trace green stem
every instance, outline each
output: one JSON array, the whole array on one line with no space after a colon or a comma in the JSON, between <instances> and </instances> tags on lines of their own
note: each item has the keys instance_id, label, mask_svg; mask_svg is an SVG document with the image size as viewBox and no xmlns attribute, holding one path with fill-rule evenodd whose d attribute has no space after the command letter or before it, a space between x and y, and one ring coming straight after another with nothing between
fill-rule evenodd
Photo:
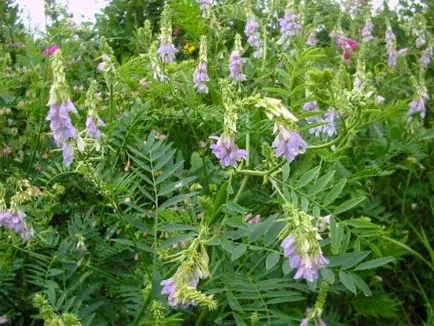
<instances>
[{"instance_id":1,"label":"green stem","mask_svg":"<svg viewBox=\"0 0 434 326\"><path fill-rule=\"evenodd\" d=\"M27 178L29 174L31 169L37 152L39 148L40 142L40 137L42 132L43 126L43 120L44 122L42 115L39 116L38 127L36 137L36 143L32 152L30 160L27 169L26 174L26 178ZM40 107L44 107L43 102L45 91L45 86L47 78L48 71L48 67L49 61L47 57L44 69L44 77L41 90L40 99Z\"/></svg>"},{"instance_id":2,"label":"green stem","mask_svg":"<svg viewBox=\"0 0 434 326\"><path fill-rule=\"evenodd\" d=\"M110 122L114 121L113 120L114 103L113 94L114 90L112 89L114 88L112 84L110 86Z\"/></svg>"},{"instance_id":3,"label":"green stem","mask_svg":"<svg viewBox=\"0 0 434 326\"><path fill-rule=\"evenodd\" d=\"M136 326L140 324L139 323L147 308L150 302L151 298L152 297L148 294L146 297L143 305L133 322L132 326Z\"/></svg>"},{"instance_id":4,"label":"green stem","mask_svg":"<svg viewBox=\"0 0 434 326\"><path fill-rule=\"evenodd\" d=\"M248 180L249 176L250 175L245 175L242 181L239 189L234 199L235 204L236 203L238 202L241 195L244 190ZM247 133L246 140L246 154L247 152L246 159L246 166L249 166L250 162L250 154L249 156L250 150L250 133Z\"/></svg>"}]
</instances>

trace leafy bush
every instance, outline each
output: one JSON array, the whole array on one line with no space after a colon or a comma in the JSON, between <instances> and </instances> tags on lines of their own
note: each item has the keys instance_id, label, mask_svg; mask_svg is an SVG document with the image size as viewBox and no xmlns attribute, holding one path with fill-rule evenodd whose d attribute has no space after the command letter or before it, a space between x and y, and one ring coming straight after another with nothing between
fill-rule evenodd
<instances>
[{"instance_id":1,"label":"leafy bush","mask_svg":"<svg viewBox=\"0 0 434 326\"><path fill-rule=\"evenodd\" d=\"M430 325L434 323L432 276L434 271L432 142L433 38L433 5L401 4L398 10L372 11L366 3L348 2L345 7L330 1L251 1L247 2L175 0L169 1L112 1L98 18L97 29L88 24L74 26L68 14L53 1L46 2L51 22L42 40L29 35L17 18L18 6L10 1L3 3L0 55L0 146L1 152L0 209L0 323L14 325L320 325Z\"/></svg>"}]
</instances>

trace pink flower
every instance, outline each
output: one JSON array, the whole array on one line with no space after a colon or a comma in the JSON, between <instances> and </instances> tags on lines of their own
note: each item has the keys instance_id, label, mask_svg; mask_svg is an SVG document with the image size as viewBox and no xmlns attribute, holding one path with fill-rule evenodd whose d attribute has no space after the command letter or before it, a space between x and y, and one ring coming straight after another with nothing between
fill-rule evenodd
<instances>
[{"instance_id":1,"label":"pink flower","mask_svg":"<svg viewBox=\"0 0 434 326\"><path fill-rule=\"evenodd\" d=\"M47 57L49 57L53 56L56 52L56 51L60 49L60 46L56 44L55 44L50 47L43 50L43 55Z\"/></svg>"}]
</instances>

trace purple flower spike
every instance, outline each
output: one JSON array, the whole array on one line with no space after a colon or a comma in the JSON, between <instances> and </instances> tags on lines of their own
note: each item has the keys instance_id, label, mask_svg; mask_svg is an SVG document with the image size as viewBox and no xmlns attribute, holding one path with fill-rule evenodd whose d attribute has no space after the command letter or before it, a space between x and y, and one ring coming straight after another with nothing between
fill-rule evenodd
<instances>
[{"instance_id":1,"label":"purple flower spike","mask_svg":"<svg viewBox=\"0 0 434 326\"><path fill-rule=\"evenodd\" d=\"M219 159L221 167L225 168L226 167L231 166L235 167L238 161L245 160L247 154L246 150L238 149L234 143L234 141L231 137L224 135L219 136L221 137L212 137L217 139L217 143L210 146L213 154Z\"/></svg>"},{"instance_id":2,"label":"purple flower spike","mask_svg":"<svg viewBox=\"0 0 434 326\"><path fill-rule=\"evenodd\" d=\"M207 73L207 62L203 61L200 61L197 67L194 72L193 77L194 85L198 92L204 94L208 93L208 87L206 83L208 80L209 82L209 77Z\"/></svg>"},{"instance_id":3,"label":"purple flower spike","mask_svg":"<svg viewBox=\"0 0 434 326\"><path fill-rule=\"evenodd\" d=\"M284 17L278 19L280 27L280 34L281 36L279 40L279 44L281 44L284 50L288 47L288 40L293 37L297 35L301 32L301 25L297 23L297 15L292 11L286 8L285 12Z\"/></svg>"},{"instance_id":4,"label":"purple flower spike","mask_svg":"<svg viewBox=\"0 0 434 326\"><path fill-rule=\"evenodd\" d=\"M427 49L423 50L421 58L419 60L420 65L421 63L422 68L427 69L431 61L434 54L433 48L431 47L429 48L425 48Z\"/></svg>"},{"instance_id":5,"label":"purple flower spike","mask_svg":"<svg viewBox=\"0 0 434 326\"><path fill-rule=\"evenodd\" d=\"M258 58L262 56L263 53L261 47L261 43L259 30L260 26L258 22L252 17L247 20L247 22L245 26L245 34L248 38L247 41L251 47L255 50L253 54L254 58Z\"/></svg>"},{"instance_id":6,"label":"purple flower spike","mask_svg":"<svg viewBox=\"0 0 434 326\"><path fill-rule=\"evenodd\" d=\"M420 97L417 97L411 101L409 105L408 116L411 116L417 113L420 113L421 118L424 119L426 114L425 103L425 102L424 98Z\"/></svg>"},{"instance_id":7,"label":"purple flower spike","mask_svg":"<svg viewBox=\"0 0 434 326\"><path fill-rule=\"evenodd\" d=\"M290 164L296 157L298 155L304 152L308 145L299 134L295 131L289 131L284 127L282 125L278 125L276 129L277 129L278 133L271 146L276 149L276 157L285 156Z\"/></svg>"},{"instance_id":8,"label":"purple flower spike","mask_svg":"<svg viewBox=\"0 0 434 326\"><path fill-rule=\"evenodd\" d=\"M282 241L281 247L284 252L284 256L288 258L288 262L291 267L292 268L297 270L293 278L298 279L303 278L309 281L312 281L318 278L319 274L318 273L319 268L326 266L329 262L321 253L314 256L312 254L299 252L299 248L300 246L297 239L294 235L290 234Z\"/></svg>"},{"instance_id":9,"label":"purple flower spike","mask_svg":"<svg viewBox=\"0 0 434 326\"><path fill-rule=\"evenodd\" d=\"M177 50L173 44L171 43L165 43L161 42L159 47L157 52L158 52L159 55L161 60L165 63L172 63L175 59L175 57Z\"/></svg>"},{"instance_id":10,"label":"purple flower spike","mask_svg":"<svg viewBox=\"0 0 434 326\"><path fill-rule=\"evenodd\" d=\"M68 166L70 165L73 159L73 150L72 145L68 143L71 139L75 138L76 134L76 130L72 123L69 113L77 113L76 109L72 102L69 100L61 104L49 103L50 109L47 115L46 120L50 121L50 128L53 133L54 141L58 147L62 147L63 153L64 163Z\"/></svg>"},{"instance_id":11,"label":"purple flower spike","mask_svg":"<svg viewBox=\"0 0 434 326\"><path fill-rule=\"evenodd\" d=\"M372 22L373 21L367 20L363 28L361 33L363 41L363 42L367 42L373 39L372 33L373 31L374 26Z\"/></svg>"},{"instance_id":12,"label":"purple flower spike","mask_svg":"<svg viewBox=\"0 0 434 326\"><path fill-rule=\"evenodd\" d=\"M245 58L241 57L240 51L236 50L233 50L230 56L229 65L230 74L229 78L239 82L246 81L246 75L243 74L242 69L243 66L245 62Z\"/></svg>"},{"instance_id":13,"label":"purple flower spike","mask_svg":"<svg viewBox=\"0 0 434 326\"><path fill-rule=\"evenodd\" d=\"M102 127L106 124L99 118L92 115L87 116L86 125L86 131L89 137L96 139L100 139L101 137L101 132L98 127Z\"/></svg>"},{"instance_id":14,"label":"purple flower spike","mask_svg":"<svg viewBox=\"0 0 434 326\"><path fill-rule=\"evenodd\" d=\"M8 211L0 211L0 226L15 232L21 235L22 239L25 241L29 240L33 235L33 230L28 227L25 219L26 215L23 211L19 211L15 213Z\"/></svg>"},{"instance_id":15,"label":"purple flower spike","mask_svg":"<svg viewBox=\"0 0 434 326\"><path fill-rule=\"evenodd\" d=\"M328 122L328 123L322 126L322 133L327 135L329 137L335 136L337 133L336 126L335 122L338 116L338 114L336 110L335 109L331 109L324 114L324 122Z\"/></svg>"}]
</instances>

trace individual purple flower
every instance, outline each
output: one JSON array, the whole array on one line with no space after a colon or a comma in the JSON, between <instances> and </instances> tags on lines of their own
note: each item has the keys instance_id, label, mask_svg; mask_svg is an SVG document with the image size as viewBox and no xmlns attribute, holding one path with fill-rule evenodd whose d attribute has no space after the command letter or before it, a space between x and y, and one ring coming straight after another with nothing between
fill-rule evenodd
<instances>
[{"instance_id":1,"label":"individual purple flower","mask_svg":"<svg viewBox=\"0 0 434 326\"><path fill-rule=\"evenodd\" d=\"M301 30L301 25L297 23L297 16L295 12L289 9L286 9L283 18L278 19L280 27L280 38L278 42L284 50L288 48L288 41L293 37L300 34Z\"/></svg>"},{"instance_id":2,"label":"individual purple flower","mask_svg":"<svg viewBox=\"0 0 434 326\"><path fill-rule=\"evenodd\" d=\"M363 28L361 33L363 42L367 42L373 40L373 36L372 35L374 26L371 20L367 20Z\"/></svg>"},{"instance_id":3,"label":"individual purple flower","mask_svg":"<svg viewBox=\"0 0 434 326\"><path fill-rule=\"evenodd\" d=\"M199 93L208 93L208 87L206 83L208 80L209 82L209 77L207 73L207 62L203 60L201 60L198 65L194 72L193 77L194 85L196 89L197 89Z\"/></svg>"},{"instance_id":4,"label":"individual purple flower","mask_svg":"<svg viewBox=\"0 0 434 326\"><path fill-rule=\"evenodd\" d=\"M433 48L431 47L429 47L424 50L423 50L420 60L419 58L419 63L420 63L422 68L425 69L427 69L431 61L434 54Z\"/></svg>"},{"instance_id":5,"label":"individual purple flower","mask_svg":"<svg viewBox=\"0 0 434 326\"><path fill-rule=\"evenodd\" d=\"M241 82L246 80L247 79L245 74L243 74L242 69L246 59L241 57L240 51L239 50L235 50L230 54L229 67L230 73L229 78L233 79L233 80Z\"/></svg>"},{"instance_id":6,"label":"individual purple flower","mask_svg":"<svg viewBox=\"0 0 434 326\"><path fill-rule=\"evenodd\" d=\"M318 106L318 102L316 101L312 101L305 103L303 106L303 110L306 111L311 112L309 111L316 112L316 111L320 112L320 110ZM308 117L305 119L308 123L312 123L319 122L319 118L314 116L310 116L312 117Z\"/></svg>"},{"instance_id":7,"label":"individual purple flower","mask_svg":"<svg viewBox=\"0 0 434 326\"><path fill-rule=\"evenodd\" d=\"M25 220L26 214L22 211L17 211L15 212L8 210L0 212L0 226L2 226L21 235L22 239L25 241L29 240L33 235L33 230L28 227Z\"/></svg>"},{"instance_id":8,"label":"individual purple flower","mask_svg":"<svg viewBox=\"0 0 434 326\"><path fill-rule=\"evenodd\" d=\"M415 98L409 103L409 107L407 115L410 116L411 116L417 113L420 113L421 118L424 119L426 114L425 101L427 99L423 98L425 97L419 96Z\"/></svg>"},{"instance_id":9,"label":"individual purple flower","mask_svg":"<svg viewBox=\"0 0 434 326\"><path fill-rule=\"evenodd\" d=\"M309 326L309 320L310 322L309 318L303 318L299 325L300 326Z\"/></svg>"},{"instance_id":10,"label":"individual purple flower","mask_svg":"<svg viewBox=\"0 0 434 326\"><path fill-rule=\"evenodd\" d=\"M161 60L165 63L172 63L175 59L175 57L177 50L173 44L171 43L160 43L159 47L157 51L159 55Z\"/></svg>"},{"instance_id":11,"label":"individual purple flower","mask_svg":"<svg viewBox=\"0 0 434 326\"><path fill-rule=\"evenodd\" d=\"M277 134L271 146L276 149L276 157L285 156L290 164L296 157L298 155L304 152L308 145L299 134L295 131L291 131L287 130L284 126L280 125L275 125L275 132Z\"/></svg>"},{"instance_id":12,"label":"individual purple flower","mask_svg":"<svg viewBox=\"0 0 434 326\"><path fill-rule=\"evenodd\" d=\"M163 288L161 292L162 295L168 295L168 299L169 305L174 306L176 306L175 285L175 281L173 277L162 281L161 282L160 284Z\"/></svg>"},{"instance_id":13,"label":"individual purple flower","mask_svg":"<svg viewBox=\"0 0 434 326\"><path fill-rule=\"evenodd\" d=\"M325 113L323 121L328 123L322 125L322 133L327 135L329 137L335 136L337 133L336 127L336 123L335 122L338 116L338 112L334 109L331 109Z\"/></svg>"},{"instance_id":14,"label":"individual purple flower","mask_svg":"<svg viewBox=\"0 0 434 326\"><path fill-rule=\"evenodd\" d=\"M175 275L168 279L161 281L160 285L163 287L161 294L168 296L168 304L174 308L183 308L183 309L187 308L191 305L195 305L194 303L189 301L183 300L179 297L178 288L180 285L179 274L175 273ZM206 277L198 270L194 273L190 273L184 277L187 284L189 286L196 288L198 284L200 278Z\"/></svg>"},{"instance_id":15,"label":"individual purple flower","mask_svg":"<svg viewBox=\"0 0 434 326\"><path fill-rule=\"evenodd\" d=\"M253 54L254 58L258 58L262 56L261 42L260 37L259 28L260 26L258 22L252 17L249 17L245 26L245 34L248 38L247 41L251 47L255 50Z\"/></svg>"},{"instance_id":16,"label":"individual purple flower","mask_svg":"<svg viewBox=\"0 0 434 326\"><path fill-rule=\"evenodd\" d=\"M103 120L102 120L98 117L94 115L88 115L86 122L86 131L89 137L96 139L100 139L101 137L101 132L98 127L102 127L106 125L105 124Z\"/></svg>"},{"instance_id":17,"label":"individual purple flower","mask_svg":"<svg viewBox=\"0 0 434 326\"><path fill-rule=\"evenodd\" d=\"M60 48L60 46L56 44L53 45L43 50L43 55L47 57L52 57Z\"/></svg>"},{"instance_id":18,"label":"individual purple flower","mask_svg":"<svg viewBox=\"0 0 434 326\"><path fill-rule=\"evenodd\" d=\"M233 139L229 136L223 134L219 137L211 137L209 138L217 139L217 143L210 146L212 153L220 160L220 165L224 168L230 166L235 167L237 162L241 161L246 159L247 152L243 149L238 149L235 144Z\"/></svg>"},{"instance_id":19,"label":"individual purple flower","mask_svg":"<svg viewBox=\"0 0 434 326\"><path fill-rule=\"evenodd\" d=\"M4 315L0 316L0 324L6 324L8 321L7 315Z\"/></svg>"},{"instance_id":20,"label":"individual purple flower","mask_svg":"<svg viewBox=\"0 0 434 326\"><path fill-rule=\"evenodd\" d=\"M306 45L311 46L315 46L317 44L317 40L316 37L315 32L309 32L306 43Z\"/></svg>"},{"instance_id":21,"label":"individual purple flower","mask_svg":"<svg viewBox=\"0 0 434 326\"><path fill-rule=\"evenodd\" d=\"M72 123L69 113L77 113L76 109L72 102L68 100L59 104L54 103L55 102L50 99L49 105L50 109L45 120L50 121L50 128L53 134L54 141L58 147L62 147L63 153L64 163L68 166L72 163L73 157L73 149L70 140L74 139L76 135L76 130Z\"/></svg>"}]
</instances>

